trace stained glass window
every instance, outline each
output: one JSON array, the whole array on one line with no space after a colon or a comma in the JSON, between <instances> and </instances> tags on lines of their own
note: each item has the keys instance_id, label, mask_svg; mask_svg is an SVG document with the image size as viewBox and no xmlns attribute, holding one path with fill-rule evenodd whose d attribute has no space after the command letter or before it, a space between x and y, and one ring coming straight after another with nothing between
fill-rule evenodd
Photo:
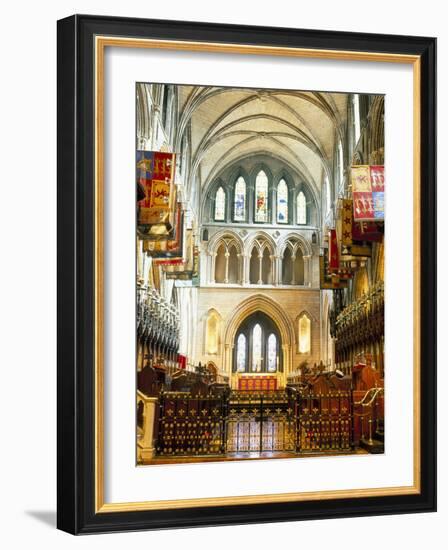
<instances>
[{"instance_id":1,"label":"stained glass window","mask_svg":"<svg viewBox=\"0 0 448 550\"><path fill-rule=\"evenodd\" d=\"M268 341L268 372L275 372L277 369L277 340L275 334L270 334Z\"/></svg>"},{"instance_id":2,"label":"stained glass window","mask_svg":"<svg viewBox=\"0 0 448 550\"><path fill-rule=\"evenodd\" d=\"M215 206L214 219L217 221L225 221L225 204L226 198L225 193L222 187L219 187L216 193L215 200Z\"/></svg>"},{"instance_id":3,"label":"stained glass window","mask_svg":"<svg viewBox=\"0 0 448 550\"><path fill-rule=\"evenodd\" d=\"M246 338L244 334L240 334L237 341L237 372L245 372L246 368Z\"/></svg>"},{"instance_id":4,"label":"stained glass window","mask_svg":"<svg viewBox=\"0 0 448 550\"><path fill-rule=\"evenodd\" d=\"M307 315L305 314L300 317L299 322L299 353L310 353L311 343L311 322Z\"/></svg>"},{"instance_id":5,"label":"stained glass window","mask_svg":"<svg viewBox=\"0 0 448 550\"><path fill-rule=\"evenodd\" d=\"M307 214L306 209L307 211L306 202L306 198L303 192L301 191L300 191L297 197L297 223L300 224L306 224Z\"/></svg>"},{"instance_id":6,"label":"stained glass window","mask_svg":"<svg viewBox=\"0 0 448 550\"><path fill-rule=\"evenodd\" d=\"M241 175L237 180L235 185L234 202L234 221L245 221L246 215L246 184L244 179Z\"/></svg>"},{"instance_id":7,"label":"stained glass window","mask_svg":"<svg viewBox=\"0 0 448 550\"><path fill-rule=\"evenodd\" d=\"M255 191L255 198L256 202L255 207L255 222L268 222L268 179L266 174L262 169L258 174L256 178Z\"/></svg>"},{"instance_id":8,"label":"stained glass window","mask_svg":"<svg viewBox=\"0 0 448 550\"><path fill-rule=\"evenodd\" d=\"M277 187L277 223L288 223L288 188L286 183L284 179L281 179Z\"/></svg>"},{"instance_id":9,"label":"stained glass window","mask_svg":"<svg viewBox=\"0 0 448 550\"><path fill-rule=\"evenodd\" d=\"M252 352L252 372L260 372L262 367L262 331L261 327L258 322L253 329Z\"/></svg>"}]
</instances>

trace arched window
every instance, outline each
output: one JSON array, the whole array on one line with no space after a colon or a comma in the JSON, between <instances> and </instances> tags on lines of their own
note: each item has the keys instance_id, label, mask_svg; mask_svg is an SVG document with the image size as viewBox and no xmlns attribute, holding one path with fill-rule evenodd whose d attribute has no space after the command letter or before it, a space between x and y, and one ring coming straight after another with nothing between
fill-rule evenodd
<instances>
[{"instance_id":1,"label":"arched window","mask_svg":"<svg viewBox=\"0 0 448 550\"><path fill-rule=\"evenodd\" d=\"M233 366L233 372L282 372L281 339L280 334L277 327L271 318L264 313L257 311L244 320L238 329L235 339Z\"/></svg>"},{"instance_id":2,"label":"arched window","mask_svg":"<svg viewBox=\"0 0 448 550\"><path fill-rule=\"evenodd\" d=\"M311 350L311 320L304 312L299 319L298 326L298 331L299 353L309 354Z\"/></svg>"},{"instance_id":3,"label":"arched window","mask_svg":"<svg viewBox=\"0 0 448 550\"><path fill-rule=\"evenodd\" d=\"M288 187L284 179L281 179L277 187L277 223L288 223Z\"/></svg>"},{"instance_id":4,"label":"arched window","mask_svg":"<svg viewBox=\"0 0 448 550\"><path fill-rule=\"evenodd\" d=\"M217 191L215 197L215 198L214 221L225 221L225 208L226 196L224 190L222 186L220 186Z\"/></svg>"},{"instance_id":5,"label":"arched window","mask_svg":"<svg viewBox=\"0 0 448 550\"><path fill-rule=\"evenodd\" d=\"M301 191L300 191L297 197L297 224L306 224L307 222L307 210L306 199L305 194Z\"/></svg>"},{"instance_id":6,"label":"arched window","mask_svg":"<svg viewBox=\"0 0 448 550\"><path fill-rule=\"evenodd\" d=\"M268 179L266 173L261 169L256 178L255 189L255 217L254 215L255 222L264 223L268 221Z\"/></svg>"},{"instance_id":7,"label":"arched window","mask_svg":"<svg viewBox=\"0 0 448 550\"><path fill-rule=\"evenodd\" d=\"M234 221L245 221L246 217L246 184L244 179L241 175L237 180L235 184L234 195Z\"/></svg>"},{"instance_id":8,"label":"arched window","mask_svg":"<svg viewBox=\"0 0 448 550\"><path fill-rule=\"evenodd\" d=\"M262 352L262 331L261 327L258 322L253 328L252 341L252 372L261 372L262 368L262 359L263 361Z\"/></svg>"},{"instance_id":9,"label":"arched window","mask_svg":"<svg viewBox=\"0 0 448 550\"><path fill-rule=\"evenodd\" d=\"M268 339L268 359L267 372L276 372L278 359L277 340L275 334L271 333Z\"/></svg>"},{"instance_id":10,"label":"arched window","mask_svg":"<svg viewBox=\"0 0 448 550\"><path fill-rule=\"evenodd\" d=\"M238 337L237 341L236 364L236 372L246 372L246 359L247 355L246 350L246 336L241 333Z\"/></svg>"}]
</instances>

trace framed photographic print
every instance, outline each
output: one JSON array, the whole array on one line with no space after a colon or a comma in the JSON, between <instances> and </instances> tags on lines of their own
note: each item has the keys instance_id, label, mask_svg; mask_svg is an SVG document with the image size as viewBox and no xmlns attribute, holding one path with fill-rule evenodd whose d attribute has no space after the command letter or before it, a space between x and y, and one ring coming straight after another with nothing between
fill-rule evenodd
<instances>
[{"instance_id":1,"label":"framed photographic print","mask_svg":"<svg viewBox=\"0 0 448 550\"><path fill-rule=\"evenodd\" d=\"M73 534L433 511L436 506L436 378L435 39L428 38L101 17L80 15L58 21L58 527Z\"/></svg>"}]
</instances>

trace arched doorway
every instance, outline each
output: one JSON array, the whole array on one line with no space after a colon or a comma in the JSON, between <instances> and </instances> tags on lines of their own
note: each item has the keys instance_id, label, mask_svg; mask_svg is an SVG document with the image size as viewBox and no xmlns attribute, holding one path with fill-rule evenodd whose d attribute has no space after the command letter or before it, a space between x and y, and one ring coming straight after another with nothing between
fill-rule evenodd
<instances>
[{"instance_id":1,"label":"arched doorway","mask_svg":"<svg viewBox=\"0 0 448 550\"><path fill-rule=\"evenodd\" d=\"M276 324L268 315L260 311L256 311L245 319L238 328L235 335L234 346L233 364L232 371L239 373L271 373L282 372L283 368L283 362L281 350L282 348L281 336Z\"/></svg>"}]
</instances>

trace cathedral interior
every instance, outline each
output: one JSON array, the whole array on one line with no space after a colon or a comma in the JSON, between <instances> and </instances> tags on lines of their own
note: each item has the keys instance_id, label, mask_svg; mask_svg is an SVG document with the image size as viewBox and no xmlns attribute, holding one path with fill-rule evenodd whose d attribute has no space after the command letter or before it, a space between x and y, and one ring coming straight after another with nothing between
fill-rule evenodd
<instances>
[{"instance_id":1,"label":"cathedral interior","mask_svg":"<svg viewBox=\"0 0 448 550\"><path fill-rule=\"evenodd\" d=\"M384 452L385 427L384 410L384 96L366 94L232 88L138 83L136 88L137 280L137 387L136 406L137 464L177 462Z\"/></svg>"}]
</instances>

